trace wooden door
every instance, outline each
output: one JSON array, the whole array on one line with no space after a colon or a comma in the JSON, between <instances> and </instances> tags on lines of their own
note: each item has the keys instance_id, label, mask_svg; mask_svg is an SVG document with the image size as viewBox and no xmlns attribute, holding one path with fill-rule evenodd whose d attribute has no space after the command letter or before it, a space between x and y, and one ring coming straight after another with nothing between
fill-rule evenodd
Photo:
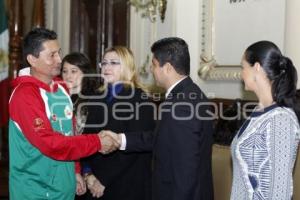
<instances>
[{"instance_id":1,"label":"wooden door","mask_svg":"<svg viewBox=\"0 0 300 200\"><path fill-rule=\"evenodd\" d=\"M105 49L114 45L122 45L129 46L129 27L130 13L128 0L71 0L71 18L70 51L76 51L84 53L89 56L93 65L97 66Z\"/></svg>"}]
</instances>

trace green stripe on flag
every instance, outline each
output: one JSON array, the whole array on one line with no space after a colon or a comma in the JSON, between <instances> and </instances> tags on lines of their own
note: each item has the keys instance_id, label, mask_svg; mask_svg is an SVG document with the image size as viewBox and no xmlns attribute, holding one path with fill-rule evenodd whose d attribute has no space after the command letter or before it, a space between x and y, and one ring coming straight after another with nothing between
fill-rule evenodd
<instances>
[{"instance_id":1,"label":"green stripe on flag","mask_svg":"<svg viewBox=\"0 0 300 200\"><path fill-rule=\"evenodd\" d=\"M0 33L2 33L6 28L7 30L7 19L5 7L5 3L4 0L0 0Z\"/></svg>"}]
</instances>

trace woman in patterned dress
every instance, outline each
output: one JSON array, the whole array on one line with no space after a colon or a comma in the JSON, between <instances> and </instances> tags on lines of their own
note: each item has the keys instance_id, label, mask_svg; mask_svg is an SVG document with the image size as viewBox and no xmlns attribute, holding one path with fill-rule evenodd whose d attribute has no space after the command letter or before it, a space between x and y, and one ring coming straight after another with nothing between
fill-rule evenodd
<instances>
[{"instance_id":1,"label":"woman in patterned dress","mask_svg":"<svg viewBox=\"0 0 300 200\"><path fill-rule=\"evenodd\" d=\"M292 198L293 190L293 179L292 175L299 142L299 134L298 109L296 97L297 72L291 60L281 54L280 50L274 43L267 41L259 41L249 46L244 53L242 60L242 78L245 84L245 89L254 92L258 99L258 104L250 116L240 129L233 141L231 147L233 163L233 182L231 196L232 200L260 199L285 200Z\"/></svg>"}]
</instances>

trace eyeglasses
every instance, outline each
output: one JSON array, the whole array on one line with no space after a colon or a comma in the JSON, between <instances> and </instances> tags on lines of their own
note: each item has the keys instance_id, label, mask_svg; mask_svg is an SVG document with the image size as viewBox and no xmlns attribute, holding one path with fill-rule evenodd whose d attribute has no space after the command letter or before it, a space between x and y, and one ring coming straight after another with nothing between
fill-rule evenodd
<instances>
[{"instance_id":1,"label":"eyeglasses","mask_svg":"<svg viewBox=\"0 0 300 200\"><path fill-rule=\"evenodd\" d=\"M120 65L120 62L118 61L104 61L100 63L99 64L100 69L101 68L110 66L114 67Z\"/></svg>"}]
</instances>

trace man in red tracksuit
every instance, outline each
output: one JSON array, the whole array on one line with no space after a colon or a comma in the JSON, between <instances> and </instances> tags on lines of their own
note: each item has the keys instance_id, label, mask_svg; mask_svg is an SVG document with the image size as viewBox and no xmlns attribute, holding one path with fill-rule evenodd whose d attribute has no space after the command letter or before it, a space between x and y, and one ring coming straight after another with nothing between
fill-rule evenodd
<instances>
[{"instance_id":1,"label":"man in red tracksuit","mask_svg":"<svg viewBox=\"0 0 300 200\"><path fill-rule=\"evenodd\" d=\"M55 32L42 28L37 28L28 33L23 42L23 56L30 68L30 76L25 76L19 77L13 81L14 89L10 99L9 106L10 117L9 124L9 183L10 199L15 200L43 199L64 200L74 200L76 185L74 160L90 155L98 151L104 152L108 152L115 147L115 143L111 137L98 134L91 134L76 136L72 136L74 132L73 125L73 106L70 98L64 87L52 79L60 74L61 60L59 53L60 49ZM79 167L76 167L76 173L80 172Z\"/></svg>"}]
</instances>

